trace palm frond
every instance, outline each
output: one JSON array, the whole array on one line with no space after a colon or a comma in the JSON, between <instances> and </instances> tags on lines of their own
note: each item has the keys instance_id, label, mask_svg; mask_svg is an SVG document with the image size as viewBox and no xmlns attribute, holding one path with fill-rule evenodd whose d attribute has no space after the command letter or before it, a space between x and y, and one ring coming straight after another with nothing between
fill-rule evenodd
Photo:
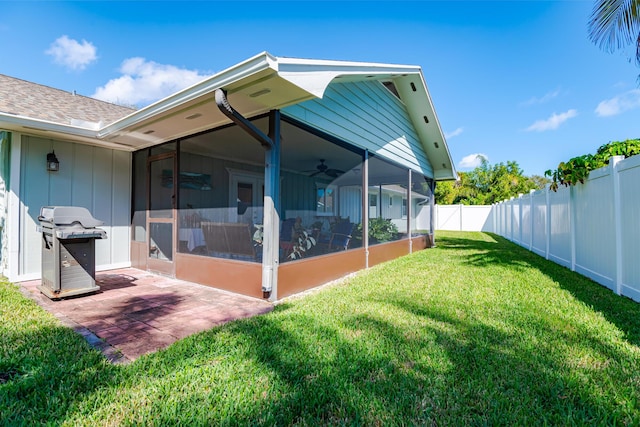
<instances>
[{"instance_id":1,"label":"palm frond","mask_svg":"<svg viewBox=\"0 0 640 427\"><path fill-rule=\"evenodd\" d=\"M636 44L636 61L640 66L640 0L601 0L595 2L594 8L588 23L589 35L590 40L604 50L611 52L625 47L634 43Z\"/></svg>"}]
</instances>

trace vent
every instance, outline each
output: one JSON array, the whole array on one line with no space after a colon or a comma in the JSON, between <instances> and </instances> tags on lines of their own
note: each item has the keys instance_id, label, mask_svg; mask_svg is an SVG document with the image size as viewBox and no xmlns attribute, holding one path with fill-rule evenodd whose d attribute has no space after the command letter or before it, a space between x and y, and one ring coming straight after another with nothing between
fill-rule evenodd
<instances>
[{"instance_id":1,"label":"vent","mask_svg":"<svg viewBox=\"0 0 640 427\"><path fill-rule=\"evenodd\" d=\"M202 114L200 113L196 113L185 117L186 120L192 120L202 116Z\"/></svg>"},{"instance_id":2,"label":"vent","mask_svg":"<svg viewBox=\"0 0 640 427\"><path fill-rule=\"evenodd\" d=\"M392 81L387 81L383 82L384 86L396 97L399 99L401 99L400 98L399 94L395 85Z\"/></svg>"}]
</instances>

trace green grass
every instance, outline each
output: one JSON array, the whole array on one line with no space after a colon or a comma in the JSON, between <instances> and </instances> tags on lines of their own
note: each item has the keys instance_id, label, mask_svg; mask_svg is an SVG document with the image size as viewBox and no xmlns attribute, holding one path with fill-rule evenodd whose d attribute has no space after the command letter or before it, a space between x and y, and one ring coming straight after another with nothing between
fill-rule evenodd
<instances>
[{"instance_id":1,"label":"green grass","mask_svg":"<svg viewBox=\"0 0 640 427\"><path fill-rule=\"evenodd\" d=\"M438 246L373 268L341 284L283 304L267 315L226 325L187 338L156 354L148 355L127 366L109 365L77 335L59 324L9 284L0 285L0 421L8 425L47 423L69 425L321 425L640 425L640 305L495 236L486 234L442 232L437 235Z\"/></svg>"}]
</instances>

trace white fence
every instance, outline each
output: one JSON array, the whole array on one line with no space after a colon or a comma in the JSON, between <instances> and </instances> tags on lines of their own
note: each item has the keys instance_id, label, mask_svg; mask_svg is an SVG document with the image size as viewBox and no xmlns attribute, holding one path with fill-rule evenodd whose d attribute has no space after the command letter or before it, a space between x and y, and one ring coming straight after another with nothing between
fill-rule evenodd
<instances>
[{"instance_id":1,"label":"white fence","mask_svg":"<svg viewBox=\"0 0 640 427\"><path fill-rule=\"evenodd\" d=\"M640 302L640 155L624 159L620 156L612 158L608 166L591 172L587 181L583 184L567 187L560 187L556 193L548 189L540 190L494 205L491 229L496 233L546 258L582 274L618 293Z\"/></svg>"},{"instance_id":2,"label":"white fence","mask_svg":"<svg viewBox=\"0 0 640 427\"><path fill-rule=\"evenodd\" d=\"M442 205L436 205L434 211L435 230L442 230L465 231L481 231L494 232L494 222L493 218L495 210L493 206Z\"/></svg>"}]
</instances>

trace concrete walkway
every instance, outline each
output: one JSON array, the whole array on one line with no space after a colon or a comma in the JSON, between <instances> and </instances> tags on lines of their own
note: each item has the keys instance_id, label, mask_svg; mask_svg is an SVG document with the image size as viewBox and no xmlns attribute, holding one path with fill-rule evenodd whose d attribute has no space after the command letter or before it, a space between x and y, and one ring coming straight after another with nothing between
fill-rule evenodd
<instances>
[{"instance_id":1,"label":"concrete walkway","mask_svg":"<svg viewBox=\"0 0 640 427\"><path fill-rule=\"evenodd\" d=\"M96 273L96 283L102 288L97 293L54 301L43 295L36 287L40 284L39 280L19 283L24 293L61 320L65 324L84 336L91 345L99 350L113 363L127 363L142 355L168 346L179 339L230 321L266 313L274 308L269 302L192 283L156 275L133 268L126 268Z\"/></svg>"}]
</instances>

